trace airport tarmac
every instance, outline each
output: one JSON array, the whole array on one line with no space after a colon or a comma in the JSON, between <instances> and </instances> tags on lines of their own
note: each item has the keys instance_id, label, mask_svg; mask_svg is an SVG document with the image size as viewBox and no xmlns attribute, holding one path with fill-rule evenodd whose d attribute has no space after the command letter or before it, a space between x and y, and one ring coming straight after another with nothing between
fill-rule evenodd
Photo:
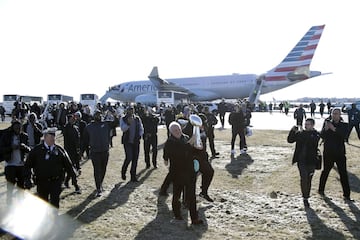
<instances>
[{"instance_id":1,"label":"airport tarmac","mask_svg":"<svg viewBox=\"0 0 360 240\"><path fill-rule=\"evenodd\" d=\"M252 112L251 125L252 129L267 130L290 130L295 124L295 120L293 117L293 113L295 109L291 109L287 115L278 111L273 111L270 115L270 112ZM319 112L315 112L315 127L319 132L321 129L324 121L330 114L324 113L322 119ZM231 127L228 121L229 115L231 113L226 113L225 118L225 129L230 129ZM218 124L214 127L217 129L221 129L221 123L217 114ZM345 122L349 121L348 120L347 115L343 113L342 116ZM6 117L5 123L9 123L11 119L10 117ZM310 112L307 112L305 116L310 117ZM163 125L158 127L163 129Z\"/></svg>"},{"instance_id":2,"label":"airport tarmac","mask_svg":"<svg viewBox=\"0 0 360 240\"><path fill-rule=\"evenodd\" d=\"M290 130L296 123L296 122L293 116L293 111L291 111L286 115L277 111L273 111L271 115L269 112L252 112L251 125L252 129L267 130ZM324 120L330 115L325 112L321 119L320 113L317 112L315 115L315 130L321 131ZM225 128L231 128L231 126L228 122L229 112L225 116ZM342 114L344 120L346 123L348 119L346 114ZM221 128L220 120L214 128ZM310 112L307 112L305 117L310 118Z\"/></svg>"}]
</instances>

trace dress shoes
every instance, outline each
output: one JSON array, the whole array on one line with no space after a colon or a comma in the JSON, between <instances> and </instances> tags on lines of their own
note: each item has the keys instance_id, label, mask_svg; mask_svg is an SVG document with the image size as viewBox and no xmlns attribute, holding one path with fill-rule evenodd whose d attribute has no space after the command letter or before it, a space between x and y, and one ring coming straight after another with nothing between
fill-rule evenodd
<instances>
[{"instance_id":1,"label":"dress shoes","mask_svg":"<svg viewBox=\"0 0 360 240\"><path fill-rule=\"evenodd\" d=\"M210 202L214 202L215 201L211 198L210 198L208 194L204 193L200 193L199 196L205 199Z\"/></svg>"},{"instance_id":2,"label":"dress shoes","mask_svg":"<svg viewBox=\"0 0 360 240\"><path fill-rule=\"evenodd\" d=\"M348 202L355 202L355 200L350 198L351 197L344 197L344 200Z\"/></svg>"}]
</instances>

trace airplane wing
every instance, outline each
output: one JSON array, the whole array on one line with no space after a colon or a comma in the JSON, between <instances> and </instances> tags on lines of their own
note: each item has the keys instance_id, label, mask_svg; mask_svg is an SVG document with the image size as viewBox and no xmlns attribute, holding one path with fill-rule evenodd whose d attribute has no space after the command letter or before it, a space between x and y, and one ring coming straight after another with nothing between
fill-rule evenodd
<instances>
[{"instance_id":1,"label":"airplane wing","mask_svg":"<svg viewBox=\"0 0 360 240\"><path fill-rule=\"evenodd\" d=\"M159 69L155 66L154 66L149 76L148 77L149 79L154 85L157 89L159 91L173 91L180 92L188 94L188 96L191 96L196 95L188 89L167 81L159 77L158 70Z\"/></svg>"}]
</instances>

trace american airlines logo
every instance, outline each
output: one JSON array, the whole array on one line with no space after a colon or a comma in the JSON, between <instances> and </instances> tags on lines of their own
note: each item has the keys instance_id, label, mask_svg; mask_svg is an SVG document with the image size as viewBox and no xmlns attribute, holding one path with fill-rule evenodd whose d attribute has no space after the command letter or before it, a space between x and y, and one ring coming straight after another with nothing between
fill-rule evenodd
<instances>
[{"instance_id":1,"label":"american airlines logo","mask_svg":"<svg viewBox=\"0 0 360 240\"><path fill-rule=\"evenodd\" d=\"M151 92L156 91L156 89L154 85L150 84L130 84L128 88L128 92Z\"/></svg>"}]
</instances>

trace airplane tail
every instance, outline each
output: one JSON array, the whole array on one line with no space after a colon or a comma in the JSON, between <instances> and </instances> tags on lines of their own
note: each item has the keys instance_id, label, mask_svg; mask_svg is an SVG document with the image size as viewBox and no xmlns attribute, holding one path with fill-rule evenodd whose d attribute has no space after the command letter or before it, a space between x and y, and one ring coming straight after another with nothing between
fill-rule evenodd
<instances>
[{"instance_id":1,"label":"airplane tail","mask_svg":"<svg viewBox=\"0 0 360 240\"><path fill-rule=\"evenodd\" d=\"M325 28L325 25L311 27L308 31L278 66L267 72L264 79L266 81L280 81L287 80L291 81L304 80L313 77L320 76L322 72L316 71L310 71L310 65L324 28Z\"/></svg>"}]
</instances>

